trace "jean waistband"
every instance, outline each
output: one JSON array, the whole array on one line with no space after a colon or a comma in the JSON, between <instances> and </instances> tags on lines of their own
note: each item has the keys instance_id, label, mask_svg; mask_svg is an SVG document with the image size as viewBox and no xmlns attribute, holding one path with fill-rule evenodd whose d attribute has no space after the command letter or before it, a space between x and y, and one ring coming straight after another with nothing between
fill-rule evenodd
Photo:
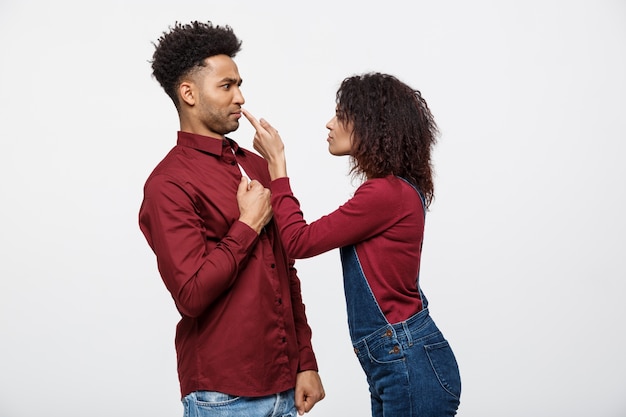
<instances>
[{"instance_id":1,"label":"jean waistband","mask_svg":"<svg viewBox=\"0 0 626 417\"><path fill-rule=\"evenodd\" d=\"M420 333L428 324L433 323L430 317L428 307L424 309L404 321L384 326L368 335L353 343L353 347L358 349L367 345L371 347L375 344L379 343L386 338L395 338L401 342L405 341L410 345L414 339L421 337Z\"/></svg>"}]
</instances>

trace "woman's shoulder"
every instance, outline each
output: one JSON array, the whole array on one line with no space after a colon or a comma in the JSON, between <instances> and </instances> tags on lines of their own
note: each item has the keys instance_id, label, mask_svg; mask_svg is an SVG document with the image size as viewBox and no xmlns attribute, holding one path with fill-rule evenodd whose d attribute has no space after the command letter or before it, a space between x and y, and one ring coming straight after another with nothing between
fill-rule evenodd
<instances>
[{"instance_id":1,"label":"woman's shoulder","mask_svg":"<svg viewBox=\"0 0 626 417\"><path fill-rule=\"evenodd\" d=\"M421 199L416 188L400 177L390 175L385 177L369 179L362 184L357 191L357 193L370 195L384 204L403 203L415 204Z\"/></svg>"},{"instance_id":2,"label":"woman's shoulder","mask_svg":"<svg viewBox=\"0 0 626 417\"><path fill-rule=\"evenodd\" d=\"M411 186L403 180L394 176L389 176L385 177L369 179L362 183L356 190L355 195L363 197L367 196L378 201L382 204L393 204L393 202L397 202L403 198L407 191L411 189Z\"/></svg>"},{"instance_id":3,"label":"woman's shoulder","mask_svg":"<svg viewBox=\"0 0 626 417\"><path fill-rule=\"evenodd\" d=\"M400 178L395 176L388 176L386 177L369 179L360 185L351 201L351 209L357 207L369 215L379 217L388 221L397 221L398 217L403 217L410 213L416 213L415 207L423 207L419 195L412 185Z\"/></svg>"},{"instance_id":4,"label":"woman's shoulder","mask_svg":"<svg viewBox=\"0 0 626 417\"><path fill-rule=\"evenodd\" d=\"M363 188L368 191L373 190L383 193L387 192L392 193L402 192L404 190L409 190L413 188L408 182L399 177L391 175L387 175L389 176L378 178L374 178L366 180L359 188L359 189Z\"/></svg>"}]
</instances>

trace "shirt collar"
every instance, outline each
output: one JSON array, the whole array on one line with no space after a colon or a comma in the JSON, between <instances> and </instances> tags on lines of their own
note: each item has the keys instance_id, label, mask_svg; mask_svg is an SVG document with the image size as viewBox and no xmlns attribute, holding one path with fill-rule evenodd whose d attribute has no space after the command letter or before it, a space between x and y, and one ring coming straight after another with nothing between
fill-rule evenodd
<instances>
[{"instance_id":1,"label":"shirt collar","mask_svg":"<svg viewBox=\"0 0 626 417\"><path fill-rule=\"evenodd\" d=\"M189 147L218 156L222 155L223 148L229 146L237 153L239 150L239 145L234 140L227 138L224 140L192 133L188 132L178 131L178 136L177 145Z\"/></svg>"}]
</instances>

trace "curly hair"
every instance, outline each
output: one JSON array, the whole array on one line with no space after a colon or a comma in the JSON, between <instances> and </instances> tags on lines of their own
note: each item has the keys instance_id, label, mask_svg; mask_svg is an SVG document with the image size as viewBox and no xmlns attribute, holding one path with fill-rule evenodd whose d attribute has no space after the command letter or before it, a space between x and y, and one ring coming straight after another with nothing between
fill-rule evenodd
<instances>
[{"instance_id":1,"label":"curly hair","mask_svg":"<svg viewBox=\"0 0 626 417\"><path fill-rule=\"evenodd\" d=\"M426 102L419 91L412 88L391 75L374 72L345 78L336 93L337 115L339 122L352 125L353 129L352 135L353 143L351 153L351 175L367 178L380 178L390 175L399 176L413 184L423 193L428 207L434 198L433 170L431 160L431 152L438 134L438 128Z\"/></svg>"},{"instance_id":2,"label":"curly hair","mask_svg":"<svg viewBox=\"0 0 626 417\"><path fill-rule=\"evenodd\" d=\"M154 44L155 48L151 62L154 76L178 109L178 101L176 91L178 85L183 77L199 67L205 66L204 60L209 57L224 54L232 58L241 50L241 42L234 33L230 26L215 26L209 21L205 23L194 21L187 24L175 23L174 27L170 27L168 32L164 32L158 40L158 44Z\"/></svg>"}]
</instances>

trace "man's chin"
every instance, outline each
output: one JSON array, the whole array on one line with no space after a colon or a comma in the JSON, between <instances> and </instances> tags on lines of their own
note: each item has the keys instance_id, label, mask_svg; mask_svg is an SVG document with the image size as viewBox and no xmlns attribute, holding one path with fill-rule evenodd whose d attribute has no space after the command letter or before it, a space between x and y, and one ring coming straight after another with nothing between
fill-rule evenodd
<instances>
[{"instance_id":1,"label":"man's chin","mask_svg":"<svg viewBox=\"0 0 626 417\"><path fill-rule=\"evenodd\" d=\"M239 127L239 121L236 121L232 123L227 127L228 130L224 134L230 133L237 130Z\"/></svg>"},{"instance_id":2,"label":"man's chin","mask_svg":"<svg viewBox=\"0 0 626 417\"><path fill-rule=\"evenodd\" d=\"M227 126L224 126L224 128L220 133L224 136L235 131L235 130L239 129L239 123L237 122L238 123L233 123Z\"/></svg>"}]
</instances>

